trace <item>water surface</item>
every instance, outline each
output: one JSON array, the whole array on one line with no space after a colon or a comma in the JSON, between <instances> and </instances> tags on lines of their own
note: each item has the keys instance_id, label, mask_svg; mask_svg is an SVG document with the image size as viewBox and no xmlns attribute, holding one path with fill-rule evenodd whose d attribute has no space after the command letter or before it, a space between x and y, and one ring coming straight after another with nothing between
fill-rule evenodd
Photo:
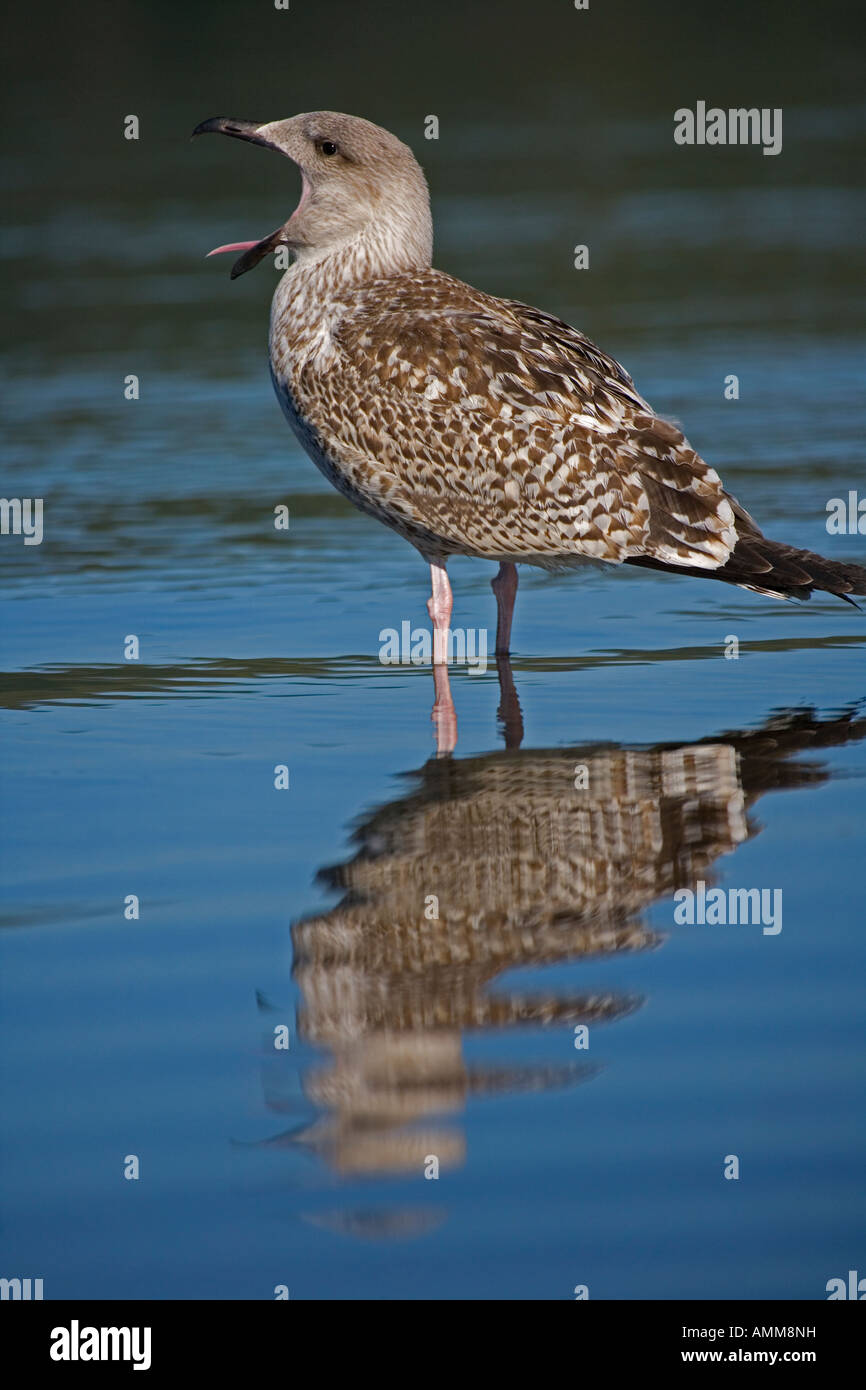
<instances>
[{"instance_id":1,"label":"water surface","mask_svg":"<svg viewBox=\"0 0 866 1390\"><path fill-rule=\"evenodd\" d=\"M226 264L201 259L217 242L264 233L288 215L298 190L293 171L245 145L185 138L209 114L271 119L323 105L370 115L412 142L431 176L440 267L569 318L622 360L658 411L677 419L771 536L866 563L864 537L826 535L826 500L863 485L863 188L864 129L850 28L768 7L761 30L736 5L715 33L684 7L496 6L494 24L450 1L397 26L385 4L253 13L248 6L115 6L52 18L51 43L16 17L9 89L18 138L3 162L15 199L0 242L6 292L4 495L45 498L43 545L1 538L4 748L2 1275L44 1278L46 1297L269 1298L280 1283L296 1298L569 1298L584 1283L593 1298L815 1298L864 1256L864 945L861 871L866 790L866 617L827 596L797 607L699 581L597 570L561 577L522 572L511 665L450 673L460 732L453 757L434 756L430 669L380 665L379 632L426 622L427 573L413 550L339 499L297 448L270 393L265 350L270 266L230 284ZM672 109L697 99L785 108L784 153L675 148ZM783 927L678 925L673 894L701 880L710 888L782 890ZM492 567L457 559L451 567L459 626L493 631ZM122 116L141 114L141 141L122 141ZM572 269L577 243L590 245L590 271ZM440 140L423 141L427 113L440 114ZM277 504L291 508L287 533L271 524ZM128 1154L141 1160L137 1183L122 1177ZM122 394L128 373L141 380L137 403ZM289 767L289 790L274 790L275 766ZM740 377L739 400L724 399L727 374ZM722 1178L729 1154L740 1159L739 1181Z\"/></svg>"}]
</instances>

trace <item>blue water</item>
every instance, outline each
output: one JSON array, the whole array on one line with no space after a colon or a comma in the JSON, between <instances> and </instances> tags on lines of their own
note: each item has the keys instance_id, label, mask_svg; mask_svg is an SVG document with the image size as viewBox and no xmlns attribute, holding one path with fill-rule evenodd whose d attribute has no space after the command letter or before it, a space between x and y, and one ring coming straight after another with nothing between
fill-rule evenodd
<instances>
[{"instance_id":1,"label":"blue water","mask_svg":"<svg viewBox=\"0 0 866 1390\"><path fill-rule=\"evenodd\" d=\"M205 73L174 57L153 138L134 151L88 143L89 112L113 101L112 76L70 117L83 147L77 185L55 153L25 179L20 161L39 146L39 120L12 164L22 192L0 246L10 286L3 494L45 498L43 545L2 537L3 857L0 1276L43 1277L46 1298L266 1298L284 1283L293 1299L569 1299L582 1283L593 1298L824 1298L827 1280L863 1266L866 1034L862 869L866 776L866 615L825 596L798 607L692 579L597 570L562 578L522 570L511 671L450 672L460 736L452 757L435 757L430 668L380 664L379 632L426 622L427 574L415 552L332 493L286 430L268 384L265 337L273 275L267 264L235 285L202 252L229 235L263 235L295 195L278 169L228 142L179 143L197 119L250 101L230 85L222 57ZM851 291L862 268L863 193L853 182L862 129L843 98L790 108L788 163L738 151L708 175L696 152L670 150L668 98L596 113L591 155L571 122L557 151L553 106L522 122L491 81L492 114L454 109L454 131L426 156L410 103L365 112L399 129L431 166L442 268L564 315L621 358L658 411L676 419L771 536L864 564L866 537L827 535L826 501L863 486L863 305ZM676 925L673 889L700 878L717 887L781 889L784 927ZM458 626L493 631L492 567L457 558L450 567ZM337 44L348 110L365 111L348 36ZM104 50L130 76L156 60L115 34ZM313 75L296 64L297 95L272 116L315 105ZM520 705L523 740L498 716L511 678ZM273 38L255 29L243 60L252 79ZM564 58L548 74L562 103L575 79ZM594 247L591 274L570 269L576 241ZM128 372L141 379L140 401L122 399ZM290 530L273 530L276 505L290 507ZM63 103L45 89L45 130ZM740 400L722 394L728 372L740 376ZM580 1020L589 1019L589 1049L573 1047ZM573 787L576 765L589 768L589 792ZM739 1180L723 1178L726 1155L739 1157ZM139 659L123 659L127 635L139 637Z\"/></svg>"}]
</instances>

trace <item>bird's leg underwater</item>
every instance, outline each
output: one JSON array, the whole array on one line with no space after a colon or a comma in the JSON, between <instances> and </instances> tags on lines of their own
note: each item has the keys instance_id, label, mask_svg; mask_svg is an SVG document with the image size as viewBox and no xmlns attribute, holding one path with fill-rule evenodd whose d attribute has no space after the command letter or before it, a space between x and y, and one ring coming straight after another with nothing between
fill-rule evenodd
<instances>
[{"instance_id":1,"label":"bird's leg underwater","mask_svg":"<svg viewBox=\"0 0 866 1390\"><path fill-rule=\"evenodd\" d=\"M497 601L497 630L495 648L495 654L499 656L508 654L510 648L511 630L515 600L518 586L518 575L515 563L503 561L496 576L490 583Z\"/></svg>"},{"instance_id":2,"label":"bird's leg underwater","mask_svg":"<svg viewBox=\"0 0 866 1390\"><path fill-rule=\"evenodd\" d=\"M429 614L433 624L433 667L435 698L432 714L436 737L437 751L440 755L453 751L457 741L457 717L451 694L447 662L448 658L448 641L453 603L453 597L445 566L431 562L431 577L432 593L427 605Z\"/></svg>"},{"instance_id":3,"label":"bird's leg underwater","mask_svg":"<svg viewBox=\"0 0 866 1390\"><path fill-rule=\"evenodd\" d=\"M457 716L450 689L448 666L444 664L435 664L433 668L435 699L431 717L434 726L437 754L441 756L453 752L457 742L458 735Z\"/></svg>"},{"instance_id":4,"label":"bird's leg underwater","mask_svg":"<svg viewBox=\"0 0 866 1390\"><path fill-rule=\"evenodd\" d=\"M496 716L502 723L506 749L515 749L521 746L524 733L523 717L513 677L511 662L507 655L497 655L496 660L500 691L500 701Z\"/></svg>"}]
</instances>

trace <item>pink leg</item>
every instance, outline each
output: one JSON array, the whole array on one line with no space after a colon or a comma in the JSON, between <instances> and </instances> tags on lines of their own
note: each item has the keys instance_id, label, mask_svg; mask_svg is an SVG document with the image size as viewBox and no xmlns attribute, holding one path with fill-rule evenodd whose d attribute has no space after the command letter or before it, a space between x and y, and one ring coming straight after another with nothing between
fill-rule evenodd
<instances>
[{"instance_id":1,"label":"pink leg","mask_svg":"<svg viewBox=\"0 0 866 1390\"><path fill-rule=\"evenodd\" d=\"M457 717L451 695L447 663L448 645L448 636L453 605L453 597L445 567L434 563L431 567L432 594L427 606L433 625L433 666L435 701L432 713L438 753L443 754L452 752L457 743Z\"/></svg>"},{"instance_id":2,"label":"pink leg","mask_svg":"<svg viewBox=\"0 0 866 1390\"><path fill-rule=\"evenodd\" d=\"M502 562L497 574L490 583L497 601L497 631L495 649L496 655L507 655L510 647L511 633L514 606L518 585L518 577L516 565L510 562Z\"/></svg>"},{"instance_id":3,"label":"pink leg","mask_svg":"<svg viewBox=\"0 0 866 1390\"><path fill-rule=\"evenodd\" d=\"M431 568L432 595L427 605L429 614L433 623L433 665L447 664L447 640L453 606L453 597L445 566L432 563Z\"/></svg>"}]
</instances>

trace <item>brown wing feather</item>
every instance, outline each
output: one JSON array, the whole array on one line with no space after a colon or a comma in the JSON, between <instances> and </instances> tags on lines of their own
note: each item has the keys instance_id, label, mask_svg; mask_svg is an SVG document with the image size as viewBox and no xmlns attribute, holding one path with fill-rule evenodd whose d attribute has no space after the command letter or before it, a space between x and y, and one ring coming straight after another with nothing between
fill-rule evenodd
<instances>
[{"instance_id":1,"label":"brown wing feather","mask_svg":"<svg viewBox=\"0 0 866 1390\"><path fill-rule=\"evenodd\" d=\"M315 409L334 446L355 451L370 463L369 485L393 513L393 524L416 524L440 539L442 552L531 559L552 565L586 557L614 562L644 555L671 564L711 570L725 563L738 540L732 506L715 471L696 454L677 427L656 417L624 370L568 324L527 306L486 296L441 273L432 271L364 286L342 316L333 334L335 351L326 371L315 374Z\"/></svg>"}]
</instances>

